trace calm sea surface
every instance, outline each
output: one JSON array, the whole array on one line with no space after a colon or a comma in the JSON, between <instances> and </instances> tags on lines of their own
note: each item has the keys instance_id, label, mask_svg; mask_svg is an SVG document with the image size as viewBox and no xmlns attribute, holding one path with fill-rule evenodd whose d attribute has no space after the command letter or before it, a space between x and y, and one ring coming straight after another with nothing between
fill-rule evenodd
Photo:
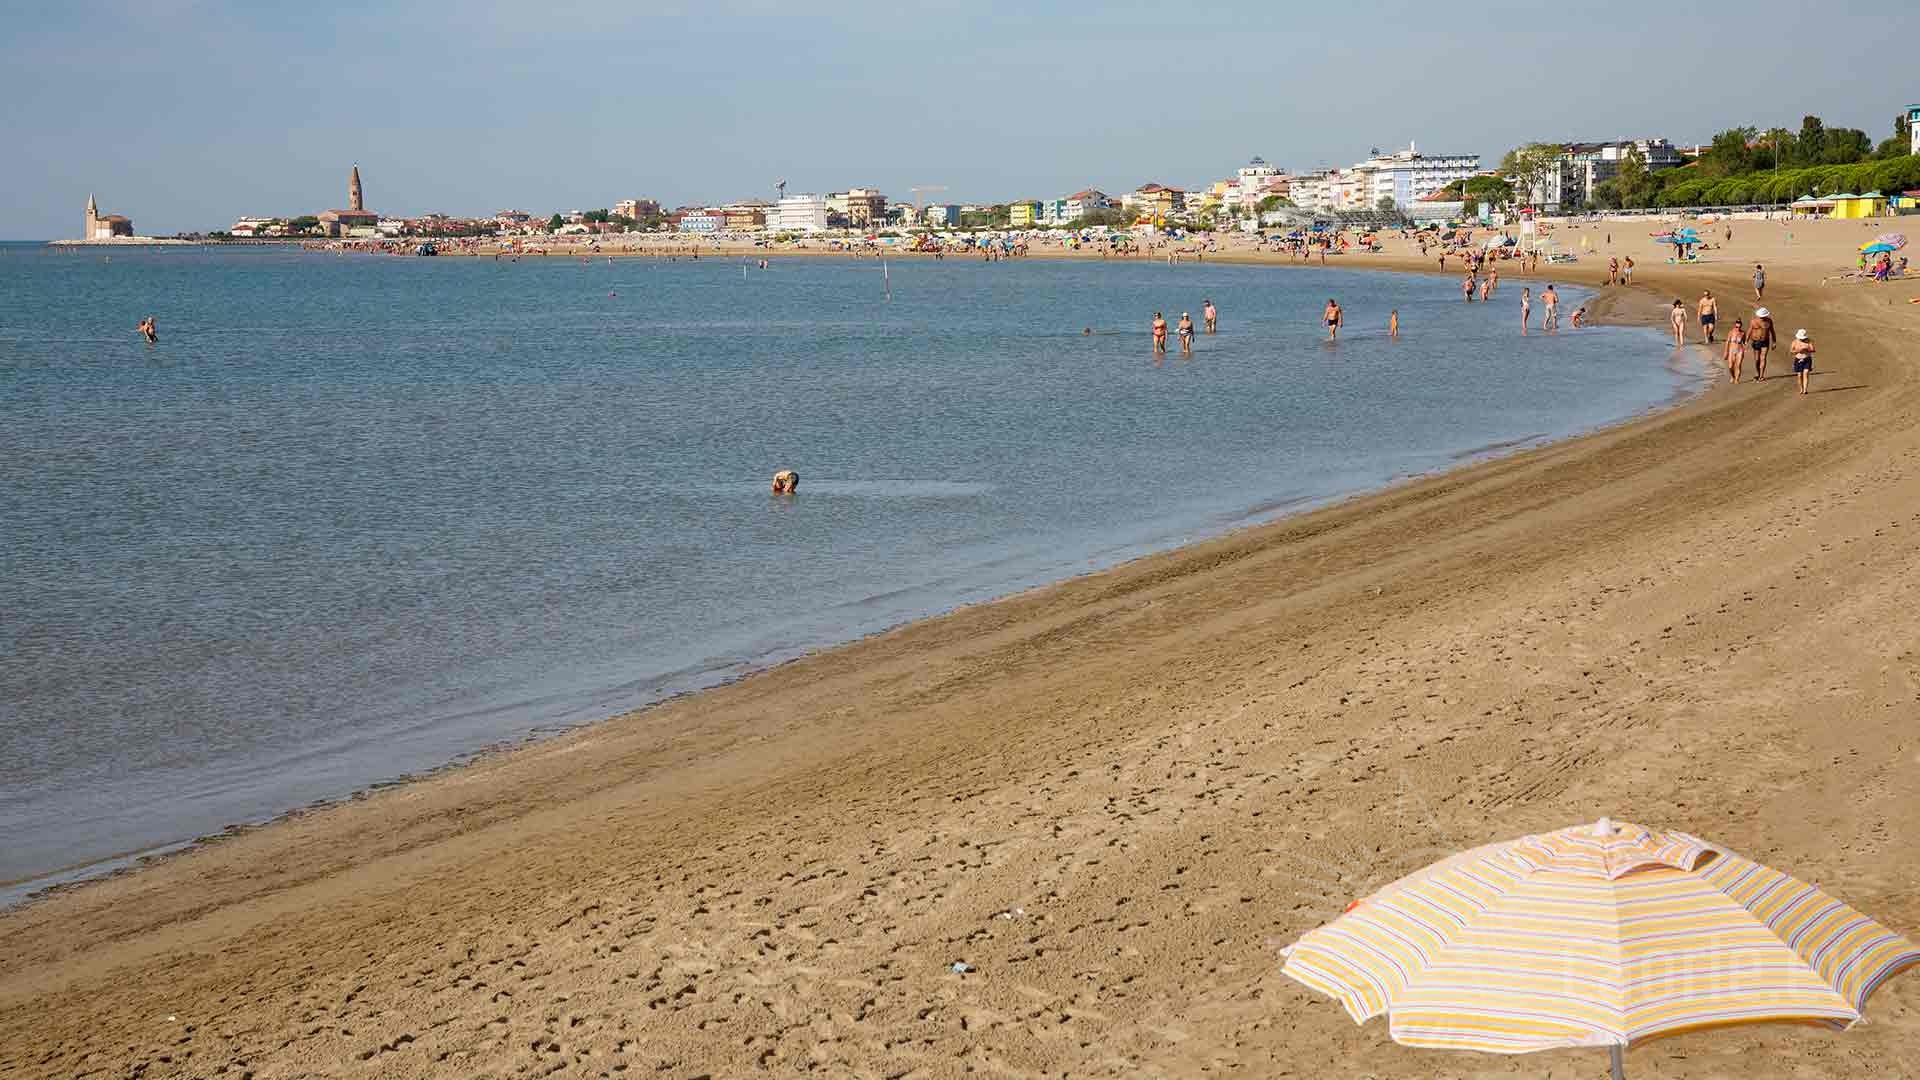
<instances>
[{"instance_id":1,"label":"calm sea surface","mask_svg":"<svg viewBox=\"0 0 1920 1080\"><path fill-rule=\"evenodd\" d=\"M1075 574L1510 443L1569 434L1643 411L1696 384L1651 332L1605 329L1520 338L1514 284L1488 305L1462 303L1454 280L1343 271L1105 263L894 262L889 303L877 262L781 260L763 272L735 260L509 261L330 256L265 249L54 252L0 245L0 882L13 897L35 883L454 760L487 744L599 718L928 613ZM1156 366L1143 331L1154 310L1199 312L1203 296L1219 304L1223 332ZM1319 308L1330 294L1346 303L1350 325L1335 348L1320 342ZM801 471L799 498L770 498L767 478L783 466ZM133 330L145 313L158 316L160 344L147 348ZM1393 307L1406 328L1399 343L1383 333Z\"/></svg>"}]
</instances>

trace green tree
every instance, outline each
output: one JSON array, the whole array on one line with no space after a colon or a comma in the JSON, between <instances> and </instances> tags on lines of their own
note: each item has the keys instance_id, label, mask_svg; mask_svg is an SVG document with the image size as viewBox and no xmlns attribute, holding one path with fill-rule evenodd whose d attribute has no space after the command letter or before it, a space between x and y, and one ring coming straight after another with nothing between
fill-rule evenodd
<instances>
[{"instance_id":1,"label":"green tree","mask_svg":"<svg viewBox=\"0 0 1920 1080\"><path fill-rule=\"evenodd\" d=\"M1797 165L1815 165L1820 163L1825 149L1825 129L1822 120L1816 116L1808 115L1803 118L1802 126L1794 144L1793 163Z\"/></svg>"},{"instance_id":2,"label":"green tree","mask_svg":"<svg viewBox=\"0 0 1920 1080\"><path fill-rule=\"evenodd\" d=\"M1501 207L1511 204L1515 193L1514 185L1499 176L1475 176L1460 182L1458 190L1461 195L1469 196L1481 203L1492 206Z\"/></svg>"},{"instance_id":3,"label":"green tree","mask_svg":"<svg viewBox=\"0 0 1920 1080\"><path fill-rule=\"evenodd\" d=\"M1595 185L1590 194L1591 205L1596 209L1609 210L1621 209L1625 206L1620 193L1620 180L1616 177L1602 181Z\"/></svg>"},{"instance_id":4,"label":"green tree","mask_svg":"<svg viewBox=\"0 0 1920 1080\"><path fill-rule=\"evenodd\" d=\"M607 223L610 219L611 215L608 209L589 210L583 214L583 221L590 223Z\"/></svg>"},{"instance_id":5,"label":"green tree","mask_svg":"<svg viewBox=\"0 0 1920 1080\"><path fill-rule=\"evenodd\" d=\"M1867 158L1873 150L1870 138L1863 130L1847 128L1826 129L1823 139L1823 148L1819 160L1820 164L1841 165L1857 163Z\"/></svg>"},{"instance_id":6,"label":"green tree","mask_svg":"<svg viewBox=\"0 0 1920 1080\"><path fill-rule=\"evenodd\" d=\"M319 218L314 215L301 215L290 220L285 223L290 230L297 232L305 232L315 228L319 225Z\"/></svg>"},{"instance_id":7,"label":"green tree","mask_svg":"<svg viewBox=\"0 0 1920 1080\"><path fill-rule=\"evenodd\" d=\"M1543 201L1545 182L1552 169L1558 168L1558 161L1563 151L1562 145L1549 143L1534 143L1515 149L1504 156L1499 170L1503 176L1509 177L1519 199L1527 204Z\"/></svg>"},{"instance_id":8,"label":"green tree","mask_svg":"<svg viewBox=\"0 0 1920 1080\"><path fill-rule=\"evenodd\" d=\"M557 212L552 215L547 224L547 230L550 232L558 231L563 226L564 222L562 216Z\"/></svg>"},{"instance_id":9,"label":"green tree","mask_svg":"<svg viewBox=\"0 0 1920 1080\"><path fill-rule=\"evenodd\" d=\"M1258 212L1264 213L1283 208L1292 208L1295 204L1288 198L1277 195L1270 195L1261 199L1257 205Z\"/></svg>"},{"instance_id":10,"label":"green tree","mask_svg":"<svg viewBox=\"0 0 1920 1080\"><path fill-rule=\"evenodd\" d=\"M1614 185L1613 194L1619 200L1618 207L1637 208L1651 205L1655 194L1655 188L1643 157L1635 146L1629 146L1622 158L1616 175L1612 181Z\"/></svg>"},{"instance_id":11,"label":"green tree","mask_svg":"<svg viewBox=\"0 0 1920 1080\"><path fill-rule=\"evenodd\" d=\"M1394 210L1396 205L1394 198L1389 195L1382 195L1376 202L1376 210L1384 212L1389 212Z\"/></svg>"},{"instance_id":12,"label":"green tree","mask_svg":"<svg viewBox=\"0 0 1920 1080\"><path fill-rule=\"evenodd\" d=\"M1702 155L1696 166L1702 175L1717 178L1729 177L1751 171L1754 163L1750 145L1758 132L1753 127L1741 127L1723 131L1715 135L1710 147Z\"/></svg>"}]
</instances>

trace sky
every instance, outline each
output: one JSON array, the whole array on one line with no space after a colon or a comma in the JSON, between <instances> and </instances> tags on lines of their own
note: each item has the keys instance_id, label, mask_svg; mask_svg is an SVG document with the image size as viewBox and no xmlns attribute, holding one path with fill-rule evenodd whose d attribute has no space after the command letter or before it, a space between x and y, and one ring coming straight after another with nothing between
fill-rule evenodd
<instances>
[{"instance_id":1,"label":"sky","mask_svg":"<svg viewBox=\"0 0 1920 1080\"><path fill-rule=\"evenodd\" d=\"M1920 5L1823 3L1816 21L1797 0L1549 6L1494 0L1467 6L1363 0L1311 6L1267 0L1093 4L839 0L815 5L744 0L385 1L7 0L0 2L0 124L11 189L0 203L0 240L75 237L88 193L150 235L225 227L240 215L292 216L345 205L349 167L361 166L369 209L395 215L601 208L628 196L672 205L770 197L782 178L791 193L873 186L910 202L910 186L946 186L922 199L962 203L1060 196L1090 185L1116 194L1150 181L1190 187L1229 174L1255 153L1292 170L1352 164L1375 147L1500 155L1518 143L1654 136L1691 144L1733 125L1797 127L1805 113L1885 139L1895 115L1920 97L1920 78L1900 59L1920 34Z\"/></svg>"}]
</instances>

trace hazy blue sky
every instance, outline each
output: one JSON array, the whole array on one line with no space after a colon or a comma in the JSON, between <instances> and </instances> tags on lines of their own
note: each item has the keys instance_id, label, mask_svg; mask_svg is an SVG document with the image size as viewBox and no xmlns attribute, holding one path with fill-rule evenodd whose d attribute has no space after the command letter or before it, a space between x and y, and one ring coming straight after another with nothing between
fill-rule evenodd
<instances>
[{"instance_id":1,"label":"hazy blue sky","mask_svg":"<svg viewBox=\"0 0 1920 1080\"><path fill-rule=\"evenodd\" d=\"M675 203L766 196L782 177L794 192L873 184L902 199L911 184L948 184L953 202L1058 195L1089 184L1117 193L1151 179L1185 186L1225 174L1255 152L1293 169L1352 163L1375 145L1498 154L1529 139L1661 135L1690 142L1737 123L1796 125L1805 112L1885 138L1896 112L1920 95L1906 52L1920 37L1920 8L1905 2L1806 4L1783 1L1579 4L1350 1L1307 6L1250 0L1205 3L763 3L756 0L504 0L283 3L200 0L9 0L0 6L0 103L11 191L0 209L0 238L75 236L87 192L149 234L225 226L241 213L291 214L344 205L348 166L360 163L371 209L398 214L600 207L631 195Z\"/></svg>"}]
</instances>

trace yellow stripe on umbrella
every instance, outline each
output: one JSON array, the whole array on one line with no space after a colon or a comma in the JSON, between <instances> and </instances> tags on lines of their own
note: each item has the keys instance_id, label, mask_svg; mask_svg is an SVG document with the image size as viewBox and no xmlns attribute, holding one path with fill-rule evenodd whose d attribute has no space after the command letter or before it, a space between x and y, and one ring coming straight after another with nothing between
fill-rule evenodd
<instances>
[{"instance_id":1,"label":"yellow stripe on umbrella","mask_svg":"<svg viewBox=\"0 0 1920 1080\"><path fill-rule=\"evenodd\" d=\"M1683 1032L1756 1023L1813 1023L1841 1030L1861 1020L1866 1000L1882 982L1920 962L1914 944L1811 886L1695 837L1603 820L1597 824L1492 844L1454 856L1385 887L1287 949L1283 973L1341 1002L1357 1023L1386 1012L1394 1040L1412 1046L1518 1053L1565 1047L1609 1047L1618 1078L1624 1049Z\"/></svg>"}]
</instances>

